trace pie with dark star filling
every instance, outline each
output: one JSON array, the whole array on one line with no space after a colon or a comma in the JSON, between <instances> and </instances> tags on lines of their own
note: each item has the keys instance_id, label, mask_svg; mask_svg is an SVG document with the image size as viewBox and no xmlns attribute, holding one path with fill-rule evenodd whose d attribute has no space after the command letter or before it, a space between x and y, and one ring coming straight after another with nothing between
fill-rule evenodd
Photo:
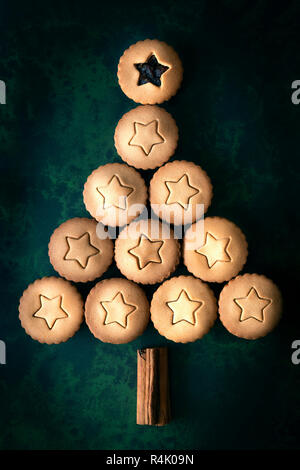
<instances>
[{"instance_id":1,"label":"pie with dark star filling","mask_svg":"<svg viewBox=\"0 0 300 470\"><path fill-rule=\"evenodd\" d=\"M121 89L126 95L137 103L148 104L152 104L161 103L176 94L181 84L183 73L182 63L174 49L165 43L157 40L146 39L131 46L126 50L120 59L118 66L118 78Z\"/></svg>"}]
</instances>

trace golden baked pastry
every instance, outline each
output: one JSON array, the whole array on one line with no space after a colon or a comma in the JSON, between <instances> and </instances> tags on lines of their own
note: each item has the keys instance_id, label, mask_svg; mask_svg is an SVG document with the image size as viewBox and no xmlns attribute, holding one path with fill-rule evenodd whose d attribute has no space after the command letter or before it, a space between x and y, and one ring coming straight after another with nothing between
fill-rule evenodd
<instances>
[{"instance_id":1,"label":"golden baked pastry","mask_svg":"<svg viewBox=\"0 0 300 470\"><path fill-rule=\"evenodd\" d=\"M165 43L157 40L146 39L130 46L124 53L120 59L118 66L118 76L119 84L122 90L126 95L137 103L148 104L152 104L161 103L175 95L182 81L183 71L182 63L174 49Z\"/></svg>"},{"instance_id":2,"label":"golden baked pastry","mask_svg":"<svg viewBox=\"0 0 300 470\"><path fill-rule=\"evenodd\" d=\"M123 115L116 128L114 138L116 150L122 159L129 164L137 168L148 169L152 169L162 165L173 155L177 146L178 136L178 129L174 120L170 114L161 107L148 105L146 106L139 106Z\"/></svg>"},{"instance_id":3,"label":"golden baked pastry","mask_svg":"<svg viewBox=\"0 0 300 470\"><path fill-rule=\"evenodd\" d=\"M207 217L194 224L186 231L184 239L183 257L184 263L189 271L196 276L207 282L223 282L228 280L237 275L243 267L246 261L248 253L248 247L246 239L242 231L233 223L225 218L215 217Z\"/></svg>"},{"instance_id":4,"label":"golden baked pastry","mask_svg":"<svg viewBox=\"0 0 300 470\"><path fill-rule=\"evenodd\" d=\"M90 330L96 338L104 342L119 344L123 343L127 343L135 339L143 333L149 321L149 304L145 294L141 287L126 279L120 278L101 280L90 292L86 300L85 309L85 314L86 322Z\"/></svg>"},{"instance_id":5,"label":"golden baked pastry","mask_svg":"<svg viewBox=\"0 0 300 470\"><path fill-rule=\"evenodd\" d=\"M101 276L107 270L113 259L113 244L112 240L108 238L102 239L97 236L97 223L95 220L86 218L74 218L65 222L55 229L50 239L49 246L49 255L50 261L55 270L62 276L69 280L76 282L84 282L91 281Z\"/></svg>"},{"instance_id":6,"label":"golden baked pastry","mask_svg":"<svg viewBox=\"0 0 300 470\"><path fill-rule=\"evenodd\" d=\"M220 320L228 331L236 336L251 340L264 336L274 329L281 317L282 309L282 299L281 294L277 286L269 279L263 275L255 274L245 274L237 277L229 282L223 289L220 294L219 301L219 308Z\"/></svg>"},{"instance_id":7,"label":"golden baked pastry","mask_svg":"<svg viewBox=\"0 0 300 470\"><path fill-rule=\"evenodd\" d=\"M173 232L170 228L154 219L152 220L143 220L135 221L123 229L115 243L115 260L118 267L124 276L136 282L144 284L153 284L161 281L169 276L175 269L179 261L180 249L178 240L174 239Z\"/></svg>"},{"instance_id":8,"label":"golden baked pastry","mask_svg":"<svg viewBox=\"0 0 300 470\"><path fill-rule=\"evenodd\" d=\"M63 279L54 277L47 277L37 280L28 286L21 297L19 305L19 316L21 323L27 334L37 341L48 344L64 342L74 335L79 328L83 320L83 301L77 289L69 282Z\"/></svg>"},{"instance_id":9,"label":"golden baked pastry","mask_svg":"<svg viewBox=\"0 0 300 470\"><path fill-rule=\"evenodd\" d=\"M147 200L147 190L144 180L135 169L125 164L113 163L109 163L101 166L92 173L88 178L85 184L83 194L84 202L87 210L96 220L100 221L105 225L114 226L122 226L127 224L141 213Z\"/></svg>"},{"instance_id":10,"label":"golden baked pastry","mask_svg":"<svg viewBox=\"0 0 300 470\"><path fill-rule=\"evenodd\" d=\"M184 343L194 341L203 337L212 327L217 317L217 307L216 300L212 291L206 284L192 276L181 276L174 277L164 282L155 292L150 305L151 319L155 327L161 335L173 341Z\"/></svg>"},{"instance_id":11,"label":"golden baked pastry","mask_svg":"<svg viewBox=\"0 0 300 470\"><path fill-rule=\"evenodd\" d=\"M165 221L178 225L191 223L203 216L203 213L207 211L212 199L212 185L210 179L204 170L199 166L191 162L185 161L175 161L167 163L154 173L150 183L150 204L155 214Z\"/></svg>"}]
</instances>

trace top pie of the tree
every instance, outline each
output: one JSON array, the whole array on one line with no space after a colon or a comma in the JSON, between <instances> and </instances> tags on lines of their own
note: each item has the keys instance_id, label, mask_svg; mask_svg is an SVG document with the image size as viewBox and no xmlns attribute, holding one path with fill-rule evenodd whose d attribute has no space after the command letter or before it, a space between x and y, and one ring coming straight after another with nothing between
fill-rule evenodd
<instances>
[{"instance_id":1,"label":"top pie of the tree","mask_svg":"<svg viewBox=\"0 0 300 470\"><path fill-rule=\"evenodd\" d=\"M181 83L183 74L183 69L182 64L177 54L173 48L165 43L158 40L153 40L147 39L130 46L124 53L120 59L118 66L118 78L121 89L126 95L137 103L148 104L152 104L161 103L175 95Z\"/></svg>"}]
</instances>

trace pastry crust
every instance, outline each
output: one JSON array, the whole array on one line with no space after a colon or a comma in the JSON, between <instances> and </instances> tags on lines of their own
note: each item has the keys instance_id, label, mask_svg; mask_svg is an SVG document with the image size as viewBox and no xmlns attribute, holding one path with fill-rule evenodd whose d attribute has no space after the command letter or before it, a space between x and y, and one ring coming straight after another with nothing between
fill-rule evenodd
<instances>
[{"instance_id":1,"label":"pastry crust","mask_svg":"<svg viewBox=\"0 0 300 470\"><path fill-rule=\"evenodd\" d=\"M151 105L139 106L123 115L116 128L114 138L115 146L118 153L123 160L134 167L144 169L153 169L165 163L174 153L177 146L178 138L178 129L175 121L169 113L160 107Z\"/></svg>"},{"instance_id":2,"label":"pastry crust","mask_svg":"<svg viewBox=\"0 0 300 470\"><path fill-rule=\"evenodd\" d=\"M219 301L219 309L220 319L226 329L235 336L251 340L259 338L264 336L274 329L280 320L282 311L282 299L280 291L273 281L263 275L255 274L244 274L237 277L229 282L223 289L220 294Z\"/></svg>"},{"instance_id":3,"label":"pastry crust","mask_svg":"<svg viewBox=\"0 0 300 470\"><path fill-rule=\"evenodd\" d=\"M28 335L41 343L56 344L66 341L75 334L80 327L83 320L83 302L81 296L75 287L69 282L63 279L55 277L44 277L29 285L22 295L19 305L19 317L22 326Z\"/></svg>"},{"instance_id":4,"label":"pastry crust","mask_svg":"<svg viewBox=\"0 0 300 470\"><path fill-rule=\"evenodd\" d=\"M137 103L148 104L156 104L170 99L177 91L181 84L183 73L183 67L178 55L173 48L165 43L158 40L153 40L147 39L130 46L124 53L120 59L118 66L118 76L119 84L122 90L126 95ZM161 85L157 86L151 83L146 83L142 85L138 85L140 74L134 64L145 63L151 55L154 55L159 63L169 68L161 77Z\"/></svg>"},{"instance_id":5,"label":"pastry crust","mask_svg":"<svg viewBox=\"0 0 300 470\"><path fill-rule=\"evenodd\" d=\"M150 220L142 220L133 222L121 232L115 243L115 259L117 266L124 276L136 282L144 284L154 284L162 281L168 277L175 269L179 262L180 250L179 242L174 238L173 231L169 228L157 221L152 220L152 226Z\"/></svg>"},{"instance_id":6,"label":"pastry crust","mask_svg":"<svg viewBox=\"0 0 300 470\"><path fill-rule=\"evenodd\" d=\"M202 281L191 276L178 276L166 281L155 291L150 305L151 319L155 327L161 335L175 342L185 343L197 340L203 337L212 327L217 317L217 305L215 297L211 289Z\"/></svg>"},{"instance_id":7,"label":"pastry crust","mask_svg":"<svg viewBox=\"0 0 300 470\"><path fill-rule=\"evenodd\" d=\"M115 163L108 163L93 171L85 183L83 194L84 203L88 212L98 221L102 222L103 225L114 226L122 226L127 224L138 216L143 211L147 198L147 189L144 181L140 174L133 168L125 164Z\"/></svg>"},{"instance_id":8,"label":"pastry crust","mask_svg":"<svg viewBox=\"0 0 300 470\"><path fill-rule=\"evenodd\" d=\"M117 344L126 343L132 341L142 334L146 328L149 321L149 304L145 294L141 287L126 279L120 278L113 278L101 281L91 290L86 300L85 309L85 316L87 325L94 336L104 342Z\"/></svg>"},{"instance_id":9,"label":"pastry crust","mask_svg":"<svg viewBox=\"0 0 300 470\"><path fill-rule=\"evenodd\" d=\"M210 205L213 194L213 190L210 178L202 168L192 162L175 160L166 164L155 172L150 182L149 192L150 196L150 203L153 210L161 219L176 225L189 224L202 217Z\"/></svg>"},{"instance_id":10,"label":"pastry crust","mask_svg":"<svg viewBox=\"0 0 300 470\"><path fill-rule=\"evenodd\" d=\"M248 245L244 234L234 223L224 218L216 217L206 217L192 225L185 233L183 248L183 260L189 272L203 280L209 282L221 282L228 281L239 273L242 269L246 262L248 254Z\"/></svg>"},{"instance_id":11,"label":"pastry crust","mask_svg":"<svg viewBox=\"0 0 300 470\"><path fill-rule=\"evenodd\" d=\"M97 223L94 219L82 218L74 218L65 222L55 229L50 239L48 249L50 262L54 268L62 277L75 282L83 282L92 281L102 275L108 268L112 262L113 258L113 241L109 238L101 239L97 234Z\"/></svg>"}]
</instances>

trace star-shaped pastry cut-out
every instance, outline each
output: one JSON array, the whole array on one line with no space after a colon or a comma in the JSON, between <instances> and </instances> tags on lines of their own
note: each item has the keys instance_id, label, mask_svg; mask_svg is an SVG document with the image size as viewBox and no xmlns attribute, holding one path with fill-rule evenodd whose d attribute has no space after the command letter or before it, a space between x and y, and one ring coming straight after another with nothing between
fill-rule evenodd
<instances>
[{"instance_id":1,"label":"star-shaped pastry cut-out","mask_svg":"<svg viewBox=\"0 0 300 470\"><path fill-rule=\"evenodd\" d=\"M235 298L234 301L242 310L240 317L240 321L244 321L250 318L252 318L263 323L264 319L264 309L271 303L271 299L260 297L257 290L252 286L247 296L242 298Z\"/></svg>"},{"instance_id":2,"label":"star-shaped pastry cut-out","mask_svg":"<svg viewBox=\"0 0 300 470\"><path fill-rule=\"evenodd\" d=\"M127 209L127 198L134 190L134 188L123 184L118 176L114 175L106 186L102 187L97 187L97 191L100 193L103 198L103 208L107 209L111 207L115 207L121 209Z\"/></svg>"},{"instance_id":3,"label":"star-shaped pastry cut-out","mask_svg":"<svg viewBox=\"0 0 300 470\"><path fill-rule=\"evenodd\" d=\"M133 248L128 251L131 254L137 259L139 269L145 268L148 264L153 263L163 263L159 252L165 241L154 241L150 240L147 236L141 234L138 244Z\"/></svg>"},{"instance_id":4,"label":"star-shaped pastry cut-out","mask_svg":"<svg viewBox=\"0 0 300 470\"><path fill-rule=\"evenodd\" d=\"M156 86L161 87L161 76L170 68L167 66L165 66L159 63L154 54L152 54L145 63L138 63L134 65L140 74L138 82L138 86L143 85L147 83L151 83Z\"/></svg>"},{"instance_id":5,"label":"star-shaped pastry cut-out","mask_svg":"<svg viewBox=\"0 0 300 470\"><path fill-rule=\"evenodd\" d=\"M122 293L118 292L110 301L102 301L100 302L106 312L104 323L105 325L113 323L118 323L121 327L126 328L127 326L127 317L137 309L137 307L133 305L126 302Z\"/></svg>"},{"instance_id":6,"label":"star-shaped pastry cut-out","mask_svg":"<svg viewBox=\"0 0 300 470\"><path fill-rule=\"evenodd\" d=\"M53 298L49 298L43 295L40 295L40 307L33 315L33 317L38 318L44 319L49 329L52 329L57 320L65 318L69 316L66 311L62 307L62 296L59 295Z\"/></svg>"},{"instance_id":7,"label":"star-shaped pastry cut-out","mask_svg":"<svg viewBox=\"0 0 300 470\"><path fill-rule=\"evenodd\" d=\"M68 250L64 256L64 260L71 260L76 262L84 269L86 268L90 258L98 254L100 250L93 246L90 241L90 236L88 232L77 238L75 237L65 237L68 245Z\"/></svg>"},{"instance_id":8,"label":"star-shaped pastry cut-out","mask_svg":"<svg viewBox=\"0 0 300 470\"><path fill-rule=\"evenodd\" d=\"M140 147L147 157L149 155L153 147L154 146L165 142L164 138L159 134L158 127L158 120L153 120L147 124L143 124L138 122L134 122L134 134L130 141L129 140L129 145L136 146Z\"/></svg>"},{"instance_id":9,"label":"star-shaped pastry cut-out","mask_svg":"<svg viewBox=\"0 0 300 470\"><path fill-rule=\"evenodd\" d=\"M231 258L227 251L227 248L231 238L221 238L219 239L214 237L211 233L207 232L206 237L205 244L201 247L195 250L199 254L203 255L206 257L209 268L213 267L217 262L227 262L231 261Z\"/></svg>"},{"instance_id":10,"label":"star-shaped pastry cut-out","mask_svg":"<svg viewBox=\"0 0 300 470\"><path fill-rule=\"evenodd\" d=\"M169 192L167 199L165 204L170 204L177 203L181 206L186 210L188 208L190 200L192 197L200 192L200 190L190 184L189 179L187 174L185 174L176 181L166 181L165 183Z\"/></svg>"},{"instance_id":11,"label":"star-shaped pastry cut-out","mask_svg":"<svg viewBox=\"0 0 300 470\"><path fill-rule=\"evenodd\" d=\"M195 326L196 321L195 312L202 306L203 302L201 301L192 300L189 296L187 292L183 289L176 300L167 302L168 307L172 310L173 316L172 323L175 324L181 321L185 321Z\"/></svg>"}]
</instances>

